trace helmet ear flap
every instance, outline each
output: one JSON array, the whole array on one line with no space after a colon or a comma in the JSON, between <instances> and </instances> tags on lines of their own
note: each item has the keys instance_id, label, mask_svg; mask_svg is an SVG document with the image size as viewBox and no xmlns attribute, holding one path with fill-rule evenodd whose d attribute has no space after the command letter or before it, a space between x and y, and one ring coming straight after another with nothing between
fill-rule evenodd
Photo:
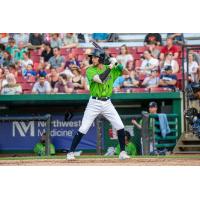
<instances>
[{"instance_id":1,"label":"helmet ear flap","mask_svg":"<svg viewBox=\"0 0 200 200\"><path fill-rule=\"evenodd\" d=\"M92 62L92 56L89 56L89 63L91 66Z\"/></svg>"}]
</instances>

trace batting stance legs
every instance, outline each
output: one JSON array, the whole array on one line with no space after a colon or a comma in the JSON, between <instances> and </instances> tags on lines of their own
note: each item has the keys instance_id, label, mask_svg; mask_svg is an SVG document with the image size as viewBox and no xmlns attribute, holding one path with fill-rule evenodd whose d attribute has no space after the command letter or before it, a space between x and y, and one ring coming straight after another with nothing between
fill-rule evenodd
<instances>
[{"instance_id":1,"label":"batting stance legs","mask_svg":"<svg viewBox=\"0 0 200 200\"><path fill-rule=\"evenodd\" d=\"M105 100L100 100L94 99L91 97L86 108L82 121L81 126L78 131L76 135L74 136L70 150L70 152L74 152L76 148L80 142L82 138L88 131L90 127L94 121L96 117L100 114L101 114L113 125L111 126L117 130L118 138L120 146L122 152L125 151L125 139L124 126L121 119L113 105L110 100L111 99Z\"/></svg>"}]
</instances>

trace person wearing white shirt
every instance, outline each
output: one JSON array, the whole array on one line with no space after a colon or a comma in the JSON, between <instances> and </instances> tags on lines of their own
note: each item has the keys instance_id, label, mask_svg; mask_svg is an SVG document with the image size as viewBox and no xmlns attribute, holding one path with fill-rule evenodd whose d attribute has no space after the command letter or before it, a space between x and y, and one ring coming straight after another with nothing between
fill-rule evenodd
<instances>
[{"instance_id":1,"label":"person wearing white shirt","mask_svg":"<svg viewBox=\"0 0 200 200\"><path fill-rule=\"evenodd\" d=\"M129 55L128 49L126 45L122 45L120 49L120 53L116 58L118 62L118 63L122 64L125 69L126 66L128 61L133 61L134 59L132 55L130 53Z\"/></svg>"},{"instance_id":2,"label":"person wearing white shirt","mask_svg":"<svg viewBox=\"0 0 200 200\"><path fill-rule=\"evenodd\" d=\"M34 84L32 91L33 94L50 94L51 92L51 87L50 83L46 80L44 76L40 76L38 81Z\"/></svg>"},{"instance_id":3,"label":"person wearing white shirt","mask_svg":"<svg viewBox=\"0 0 200 200\"><path fill-rule=\"evenodd\" d=\"M161 72L163 72L165 67L166 66L170 65L171 66L173 71L172 74L174 74L178 73L179 69L179 66L177 61L173 59L173 53L169 52L166 57L165 59L163 69L162 67Z\"/></svg>"},{"instance_id":4,"label":"person wearing white shirt","mask_svg":"<svg viewBox=\"0 0 200 200\"><path fill-rule=\"evenodd\" d=\"M151 74L151 70L158 70L158 67L159 63L158 59L152 57L154 56L151 55L151 51L150 50L146 50L145 52L144 50L144 55L143 55L145 59L143 61L140 68L140 73L145 75L149 75Z\"/></svg>"},{"instance_id":5,"label":"person wearing white shirt","mask_svg":"<svg viewBox=\"0 0 200 200\"><path fill-rule=\"evenodd\" d=\"M194 57L192 53L189 53L188 58L189 63L188 64L188 73L189 77L188 77L191 82L199 82L199 68L200 68L197 62L195 60L194 62ZM187 72L187 63L185 63L184 66L184 71Z\"/></svg>"}]
</instances>

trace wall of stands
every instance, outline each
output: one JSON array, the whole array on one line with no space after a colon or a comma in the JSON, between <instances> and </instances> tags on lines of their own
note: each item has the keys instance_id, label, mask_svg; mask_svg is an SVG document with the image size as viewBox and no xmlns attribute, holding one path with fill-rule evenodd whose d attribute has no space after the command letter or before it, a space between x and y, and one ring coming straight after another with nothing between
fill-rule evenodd
<instances>
[{"instance_id":1,"label":"wall of stands","mask_svg":"<svg viewBox=\"0 0 200 200\"><path fill-rule=\"evenodd\" d=\"M141 47L128 47L129 53L133 55L134 59L134 66L136 67L140 67L142 62L141 57L143 54L143 52L148 48L144 46L139 46ZM23 89L23 93L27 94L31 93L32 88L36 80L34 76L28 79L24 79L22 76L18 76L17 82L21 84ZM85 48L74 48L72 49L61 49L61 55L63 55L67 60L68 58L68 54L73 53L78 60L78 61L82 61L84 57ZM177 46L179 52L179 56L177 61L180 67L179 72L175 75L177 75L177 88L182 89L182 56L183 58L182 48L179 46ZM39 63L41 52L42 51L35 49L37 50L31 50L30 52L30 56L34 63L34 68L36 71L39 64ZM115 57L119 54L120 48L118 47L110 47L109 50L112 56ZM161 89L157 88L151 90L155 90L159 92L165 91ZM139 78L141 82L144 80L144 76L139 77ZM144 89L140 89L137 91L144 92L146 91ZM87 91L77 91L82 93L86 92L87 94ZM161 50L162 46L156 47ZM131 92L135 92L133 89Z\"/></svg>"}]
</instances>

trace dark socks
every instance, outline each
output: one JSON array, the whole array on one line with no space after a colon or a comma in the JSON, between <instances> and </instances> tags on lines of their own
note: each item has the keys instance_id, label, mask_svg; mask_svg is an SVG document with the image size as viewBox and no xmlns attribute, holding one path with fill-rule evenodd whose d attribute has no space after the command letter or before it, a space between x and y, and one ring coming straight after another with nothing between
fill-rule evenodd
<instances>
[{"instance_id":1,"label":"dark socks","mask_svg":"<svg viewBox=\"0 0 200 200\"><path fill-rule=\"evenodd\" d=\"M125 151L125 134L124 129L121 129L117 131L119 144L120 144L120 149L121 151Z\"/></svg>"},{"instance_id":2,"label":"dark socks","mask_svg":"<svg viewBox=\"0 0 200 200\"><path fill-rule=\"evenodd\" d=\"M82 132L77 132L77 133L74 137L71 145L70 152L74 152L76 148L80 142L84 134L80 133Z\"/></svg>"}]
</instances>

